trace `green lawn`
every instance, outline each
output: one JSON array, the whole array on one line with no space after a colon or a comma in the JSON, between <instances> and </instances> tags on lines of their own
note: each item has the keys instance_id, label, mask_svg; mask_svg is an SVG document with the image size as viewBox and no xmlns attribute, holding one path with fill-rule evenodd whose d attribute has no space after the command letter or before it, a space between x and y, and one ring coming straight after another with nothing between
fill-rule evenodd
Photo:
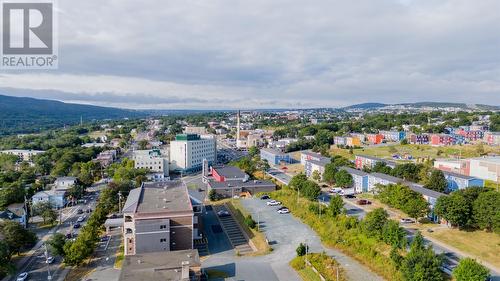
<instances>
[{"instance_id":1,"label":"green lawn","mask_svg":"<svg viewBox=\"0 0 500 281\"><path fill-rule=\"evenodd\" d=\"M349 150L332 147L331 152L334 154L339 155L353 159L355 154L361 154L384 158L391 158L393 154L399 154L401 155L408 154L415 158L445 158L461 156L463 158L477 157L482 155L480 153L493 153L500 154L500 147L495 147L484 145L463 145L445 146L437 147L429 145L416 145L410 144L406 145L396 144L395 145L385 146L371 146L359 149L354 149L353 154L349 154Z\"/></svg>"}]
</instances>

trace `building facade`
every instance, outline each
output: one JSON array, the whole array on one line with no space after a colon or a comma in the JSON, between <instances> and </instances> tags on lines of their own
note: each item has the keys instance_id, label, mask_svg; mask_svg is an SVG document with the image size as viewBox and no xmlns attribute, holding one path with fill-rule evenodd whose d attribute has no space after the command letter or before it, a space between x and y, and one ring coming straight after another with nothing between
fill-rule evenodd
<instances>
[{"instance_id":1,"label":"building facade","mask_svg":"<svg viewBox=\"0 0 500 281\"><path fill-rule=\"evenodd\" d=\"M195 214L186 186L181 181L170 181L166 182L144 182L141 187L131 190L123 208L124 221L123 226L124 247L125 255L132 255L155 252L167 251L186 250L193 249L193 241L198 235L198 218Z\"/></svg>"},{"instance_id":2,"label":"building facade","mask_svg":"<svg viewBox=\"0 0 500 281\"><path fill-rule=\"evenodd\" d=\"M444 175L448 183L447 190L449 192L450 192L475 186L480 187L484 187L484 180L469 176L448 172L443 172Z\"/></svg>"},{"instance_id":3,"label":"building facade","mask_svg":"<svg viewBox=\"0 0 500 281\"><path fill-rule=\"evenodd\" d=\"M263 148L261 149L260 150L260 155L261 159L265 159L271 165L278 165L282 163L287 163L285 164L291 163L291 158L289 154L287 153L282 152L278 150L269 148Z\"/></svg>"},{"instance_id":4,"label":"building facade","mask_svg":"<svg viewBox=\"0 0 500 281\"><path fill-rule=\"evenodd\" d=\"M369 180L368 182L369 175L368 173L355 169L348 167L342 167L339 169L347 171L353 178L353 183L352 187L354 188L354 193L359 193L368 192L368 186Z\"/></svg>"},{"instance_id":5,"label":"building facade","mask_svg":"<svg viewBox=\"0 0 500 281\"><path fill-rule=\"evenodd\" d=\"M170 142L170 170L185 172L190 172L199 171L202 169L203 159L206 159L210 165L216 163L216 141L215 137L210 135L202 136L194 134L180 134L182 135L177 135L175 140Z\"/></svg>"},{"instance_id":6,"label":"building facade","mask_svg":"<svg viewBox=\"0 0 500 281\"><path fill-rule=\"evenodd\" d=\"M147 169L153 174L161 178L162 174L164 178L169 176L169 165L168 156L166 152L158 149L153 149L151 150L137 150L133 152L134 168L138 169L142 168Z\"/></svg>"}]
</instances>

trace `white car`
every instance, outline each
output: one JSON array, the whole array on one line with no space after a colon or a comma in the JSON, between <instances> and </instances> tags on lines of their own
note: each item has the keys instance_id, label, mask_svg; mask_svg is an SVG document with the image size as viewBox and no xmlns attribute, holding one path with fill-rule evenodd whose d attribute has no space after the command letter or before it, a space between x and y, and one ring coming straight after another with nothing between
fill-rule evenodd
<instances>
[{"instance_id":1,"label":"white car","mask_svg":"<svg viewBox=\"0 0 500 281\"><path fill-rule=\"evenodd\" d=\"M78 216L77 222L82 222L86 219L85 218L84 216L80 216L79 218Z\"/></svg>"},{"instance_id":2,"label":"white car","mask_svg":"<svg viewBox=\"0 0 500 281\"><path fill-rule=\"evenodd\" d=\"M19 276L18 276L16 280L19 281L23 281L27 279L28 275L28 273L26 272L21 273Z\"/></svg>"},{"instance_id":3,"label":"white car","mask_svg":"<svg viewBox=\"0 0 500 281\"><path fill-rule=\"evenodd\" d=\"M343 192L342 188L332 188L328 191L331 193L335 194L339 194L343 193Z\"/></svg>"},{"instance_id":4,"label":"white car","mask_svg":"<svg viewBox=\"0 0 500 281\"><path fill-rule=\"evenodd\" d=\"M281 214L285 214L290 213L289 209L285 208L281 208L283 209L279 209L277 212Z\"/></svg>"},{"instance_id":5,"label":"white car","mask_svg":"<svg viewBox=\"0 0 500 281\"><path fill-rule=\"evenodd\" d=\"M54 257L50 256L46 259L46 263L49 264L53 263L54 261Z\"/></svg>"},{"instance_id":6,"label":"white car","mask_svg":"<svg viewBox=\"0 0 500 281\"><path fill-rule=\"evenodd\" d=\"M274 200L270 200L272 201L268 201L265 203L269 206L276 206L281 205L281 202Z\"/></svg>"},{"instance_id":7,"label":"white car","mask_svg":"<svg viewBox=\"0 0 500 281\"><path fill-rule=\"evenodd\" d=\"M399 220L401 221L399 222L404 223L415 223L415 220L410 218L403 218Z\"/></svg>"}]
</instances>

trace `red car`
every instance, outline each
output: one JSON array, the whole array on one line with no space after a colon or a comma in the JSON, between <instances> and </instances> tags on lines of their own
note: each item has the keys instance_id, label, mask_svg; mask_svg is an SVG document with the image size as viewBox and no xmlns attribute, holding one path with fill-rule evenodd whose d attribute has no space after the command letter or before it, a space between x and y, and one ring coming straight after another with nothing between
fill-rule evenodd
<instances>
[{"instance_id":1,"label":"red car","mask_svg":"<svg viewBox=\"0 0 500 281\"><path fill-rule=\"evenodd\" d=\"M360 205L368 205L372 204L372 202L368 200L364 199L361 199L357 201L357 204Z\"/></svg>"}]
</instances>

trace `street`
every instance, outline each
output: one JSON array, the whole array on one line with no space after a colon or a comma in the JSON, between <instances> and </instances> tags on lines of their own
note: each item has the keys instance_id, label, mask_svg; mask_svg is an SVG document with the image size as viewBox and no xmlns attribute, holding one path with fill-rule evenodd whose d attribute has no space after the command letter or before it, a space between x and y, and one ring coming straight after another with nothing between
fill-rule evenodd
<instances>
[{"instance_id":1,"label":"street","mask_svg":"<svg viewBox=\"0 0 500 281\"><path fill-rule=\"evenodd\" d=\"M46 263L45 250L44 243L56 232L66 235L68 233L73 233L78 234L80 228L74 230L73 226L77 221L79 217L84 215L87 218L79 224L83 226L91 213L84 212L88 209L94 210L100 190L103 186L97 186L88 188L88 193L83 199L87 200L86 204L81 203L71 207L67 207L61 210L61 219L62 223L55 226L47 231L37 233L39 240L30 252L31 254L19 261L17 274L15 275L5 277L2 281L15 281L19 273L28 272L28 280L49 280L49 271L52 280L63 280L68 272L68 269L61 269L62 257L55 257L54 261L50 265ZM77 214L80 208L84 213L82 214ZM49 256L51 256L49 249Z\"/></svg>"}]
</instances>

